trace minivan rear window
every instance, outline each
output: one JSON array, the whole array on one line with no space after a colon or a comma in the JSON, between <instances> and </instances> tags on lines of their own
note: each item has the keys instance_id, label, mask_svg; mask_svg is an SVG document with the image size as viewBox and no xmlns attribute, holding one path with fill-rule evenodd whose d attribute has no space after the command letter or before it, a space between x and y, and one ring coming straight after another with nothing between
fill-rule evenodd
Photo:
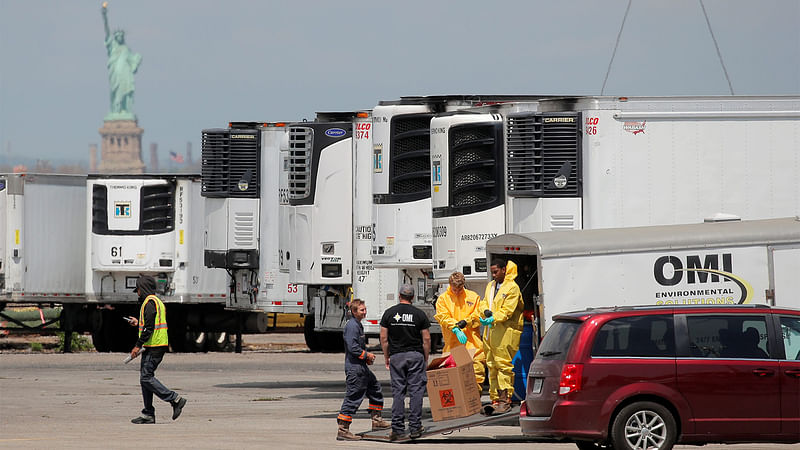
<instances>
[{"instance_id":1,"label":"minivan rear window","mask_svg":"<svg viewBox=\"0 0 800 450\"><path fill-rule=\"evenodd\" d=\"M536 355L536 359L559 360L564 360L574 337L582 322L558 320L549 328L540 345Z\"/></svg>"}]
</instances>

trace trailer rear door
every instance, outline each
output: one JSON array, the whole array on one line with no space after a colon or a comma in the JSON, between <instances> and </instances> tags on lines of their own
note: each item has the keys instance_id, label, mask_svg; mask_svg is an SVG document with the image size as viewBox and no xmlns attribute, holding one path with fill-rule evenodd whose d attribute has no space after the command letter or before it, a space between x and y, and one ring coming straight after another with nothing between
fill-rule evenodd
<instances>
[{"instance_id":1,"label":"trailer rear door","mask_svg":"<svg viewBox=\"0 0 800 450\"><path fill-rule=\"evenodd\" d=\"M797 307L798 294L800 294L800 279L797 275L800 270L800 245L789 245L785 246L771 247L771 254L772 276L771 284L775 294L775 305L780 306Z\"/></svg>"}]
</instances>

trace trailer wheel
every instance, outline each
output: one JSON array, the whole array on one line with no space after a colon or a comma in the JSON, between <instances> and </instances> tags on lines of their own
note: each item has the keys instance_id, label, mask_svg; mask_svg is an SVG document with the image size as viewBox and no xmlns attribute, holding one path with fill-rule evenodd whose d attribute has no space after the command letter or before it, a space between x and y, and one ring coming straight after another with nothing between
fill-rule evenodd
<instances>
[{"instance_id":1,"label":"trailer wheel","mask_svg":"<svg viewBox=\"0 0 800 450\"><path fill-rule=\"evenodd\" d=\"M123 325L116 328L114 328L110 334L112 336L112 340L109 344L111 351L118 352L130 352L137 342L138 336L138 329L127 325ZM118 321L122 323L121 315L119 315Z\"/></svg>"},{"instance_id":2,"label":"trailer wheel","mask_svg":"<svg viewBox=\"0 0 800 450\"><path fill-rule=\"evenodd\" d=\"M207 333L203 332L187 331L184 336L185 352L207 352L206 346L207 338Z\"/></svg>"},{"instance_id":3,"label":"trailer wheel","mask_svg":"<svg viewBox=\"0 0 800 450\"><path fill-rule=\"evenodd\" d=\"M233 352L235 345L235 336L226 332L213 332L211 333L207 333L207 345L208 351L219 352Z\"/></svg>"},{"instance_id":4,"label":"trailer wheel","mask_svg":"<svg viewBox=\"0 0 800 450\"><path fill-rule=\"evenodd\" d=\"M319 333L314 330L314 317L313 313L305 316L304 325L304 336L306 344L311 352L315 353L323 351L321 343Z\"/></svg>"},{"instance_id":5,"label":"trailer wheel","mask_svg":"<svg viewBox=\"0 0 800 450\"><path fill-rule=\"evenodd\" d=\"M95 348L98 352L108 352L112 351L113 335L110 325L112 319L110 310L103 309L98 316L98 319L95 324L95 327L92 331L92 341Z\"/></svg>"},{"instance_id":6,"label":"trailer wheel","mask_svg":"<svg viewBox=\"0 0 800 450\"><path fill-rule=\"evenodd\" d=\"M317 334L322 336L322 340L324 343L324 347L323 351L327 353L337 353L344 352L344 347L343 332L322 332Z\"/></svg>"},{"instance_id":7,"label":"trailer wheel","mask_svg":"<svg viewBox=\"0 0 800 450\"><path fill-rule=\"evenodd\" d=\"M104 335L102 328L98 330L91 333L93 346L94 346L97 352L109 352L110 350L107 339Z\"/></svg>"}]
</instances>

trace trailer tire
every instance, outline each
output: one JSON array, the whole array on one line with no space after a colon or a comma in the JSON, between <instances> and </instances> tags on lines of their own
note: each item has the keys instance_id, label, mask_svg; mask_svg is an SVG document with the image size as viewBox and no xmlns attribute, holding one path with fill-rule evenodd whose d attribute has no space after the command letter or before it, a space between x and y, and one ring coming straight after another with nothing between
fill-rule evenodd
<instances>
[{"instance_id":1,"label":"trailer tire","mask_svg":"<svg viewBox=\"0 0 800 450\"><path fill-rule=\"evenodd\" d=\"M207 338L206 342L208 351L219 352L232 352L235 347L235 336L227 332L213 332L211 333L207 333Z\"/></svg>"},{"instance_id":2,"label":"trailer tire","mask_svg":"<svg viewBox=\"0 0 800 450\"><path fill-rule=\"evenodd\" d=\"M111 351L118 352L130 352L137 342L138 336L138 328L125 325L122 325L112 330L111 334L112 340L109 344ZM122 322L121 315L119 315L118 322Z\"/></svg>"},{"instance_id":3,"label":"trailer tire","mask_svg":"<svg viewBox=\"0 0 800 450\"><path fill-rule=\"evenodd\" d=\"M106 309L102 309L95 324L95 327L92 331L92 342L96 350L103 353L112 351L113 337L112 331L110 325L112 319L111 316L111 311Z\"/></svg>"},{"instance_id":4,"label":"trailer tire","mask_svg":"<svg viewBox=\"0 0 800 450\"><path fill-rule=\"evenodd\" d=\"M328 353L337 353L344 352L344 347L343 332L323 332L318 334L322 336L322 339L324 343L324 347L323 352Z\"/></svg>"},{"instance_id":5,"label":"trailer tire","mask_svg":"<svg viewBox=\"0 0 800 450\"><path fill-rule=\"evenodd\" d=\"M103 334L103 330L102 328L98 330L91 333L93 346L94 346L97 352L108 352L110 351L107 339Z\"/></svg>"},{"instance_id":6,"label":"trailer tire","mask_svg":"<svg viewBox=\"0 0 800 450\"><path fill-rule=\"evenodd\" d=\"M320 339L319 333L314 330L314 317L313 313L312 313L305 316L304 325L304 334L305 342L311 352L314 353L320 352L323 350L322 345Z\"/></svg>"},{"instance_id":7,"label":"trailer tire","mask_svg":"<svg viewBox=\"0 0 800 450\"><path fill-rule=\"evenodd\" d=\"M187 331L184 335L185 351L194 353L203 352L203 353L208 351L206 347L208 337L208 333L203 332L191 331Z\"/></svg>"}]
</instances>

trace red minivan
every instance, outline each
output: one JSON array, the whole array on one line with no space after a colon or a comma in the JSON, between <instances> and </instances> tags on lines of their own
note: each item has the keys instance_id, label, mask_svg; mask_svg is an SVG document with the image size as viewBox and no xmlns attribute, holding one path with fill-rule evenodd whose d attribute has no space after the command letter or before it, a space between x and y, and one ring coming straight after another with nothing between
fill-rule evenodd
<instances>
[{"instance_id":1,"label":"red minivan","mask_svg":"<svg viewBox=\"0 0 800 450\"><path fill-rule=\"evenodd\" d=\"M581 449L607 448L624 449L670 449L676 443L688 444L750 442L800 443L800 310L757 305L690 306L602 308L557 315L541 343L528 374L527 393L520 412L521 429L524 435L572 441Z\"/></svg>"}]
</instances>

